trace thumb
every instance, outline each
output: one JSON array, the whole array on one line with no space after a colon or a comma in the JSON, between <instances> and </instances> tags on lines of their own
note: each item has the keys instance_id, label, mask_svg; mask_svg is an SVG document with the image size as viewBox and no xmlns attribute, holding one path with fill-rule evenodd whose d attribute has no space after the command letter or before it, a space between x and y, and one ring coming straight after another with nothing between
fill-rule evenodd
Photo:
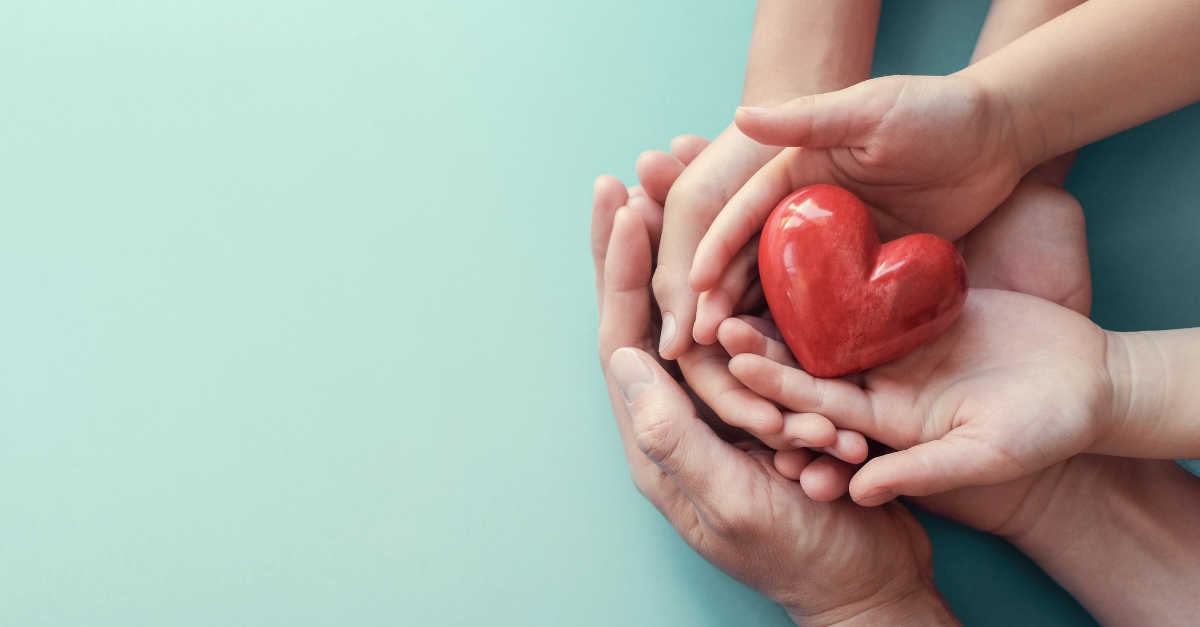
<instances>
[{"instance_id":1,"label":"thumb","mask_svg":"<svg viewBox=\"0 0 1200 627\"><path fill-rule=\"evenodd\" d=\"M951 433L941 438L872 459L857 472L850 482L850 495L859 505L870 506L879 505L900 495L913 496L925 496L964 487L996 485L1017 479L1039 469L1026 467L995 446Z\"/></svg>"},{"instance_id":2,"label":"thumb","mask_svg":"<svg viewBox=\"0 0 1200 627\"><path fill-rule=\"evenodd\" d=\"M715 496L728 492L723 484L740 473L727 471L732 467L754 463L748 456L719 438L698 416L694 406L685 391L656 361L643 351L626 347L613 352L609 366L617 385L629 406L636 446L665 473L691 501L702 507Z\"/></svg>"},{"instance_id":3,"label":"thumb","mask_svg":"<svg viewBox=\"0 0 1200 627\"><path fill-rule=\"evenodd\" d=\"M898 97L899 89L891 79L900 77L884 77L863 82L839 91L801 97L774 107L739 107L735 115L735 122L739 130L750 138L767 145L813 148L828 148L840 146L860 146L880 124Z\"/></svg>"}]
</instances>

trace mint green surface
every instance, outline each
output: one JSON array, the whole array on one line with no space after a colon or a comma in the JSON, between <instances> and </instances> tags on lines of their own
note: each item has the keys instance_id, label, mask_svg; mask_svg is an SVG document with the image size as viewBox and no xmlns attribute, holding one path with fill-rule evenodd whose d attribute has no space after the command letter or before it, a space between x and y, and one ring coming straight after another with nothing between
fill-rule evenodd
<instances>
[{"instance_id":1,"label":"mint green surface","mask_svg":"<svg viewBox=\"0 0 1200 627\"><path fill-rule=\"evenodd\" d=\"M78 2L19 1L0 4L0 603L0 625L785 625L784 613L694 555L631 486L599 376L587 232L591 182L602 171L630 178L635 155L685 132L715 135L737 102L753 9L752 2L449 2L209 0ZM1121 328L1197 325L1196 250L1200 114L1191 109L1085 150L1070 182L1089 213L1099 321ZM968 625L1089 625L1087 614L1011 546L943 521L925 518L935 541L939 585ZM965 64L987 3L943 0L886 4L876 73L945 73Z\"/></svg>"}]
</instances>

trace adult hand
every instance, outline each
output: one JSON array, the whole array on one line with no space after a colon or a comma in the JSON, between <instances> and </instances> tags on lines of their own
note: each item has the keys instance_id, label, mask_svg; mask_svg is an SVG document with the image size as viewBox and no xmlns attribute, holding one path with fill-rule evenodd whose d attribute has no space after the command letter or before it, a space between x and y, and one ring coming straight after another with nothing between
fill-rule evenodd
<instances>
[{"instance_id":1,"label":"adult hand","mask_svg":"<svg viewBox=\"0 0 1200 627\"><path fill-rule=\"evenodd\" d=\"M867 443L862 435L852 431L836 429L826 418L810 414L801 416L782 414L774 404L759 397L744 386L728 370L729 354L719 345L695 344L676 361L691 390L726 423L743 429L760 441L777 450L812 449L829 455L818 455L815 460L807 453L802 458L813 461L802 466L791 465L784 474L800 481L805 493L815 500L831 500L844 494L855 464L866 461ZM665 197L681 174L692 167L691 162L709 146L707 140L686 134L671 141L671 152L646 151L639 158L636 167L641 186L631 191L626 204L653 225L659 225L662 206L654 199ZM749 259L745 282L733 287L737 293L726 292L728 309L725 313L760 313L766 309L760 287L751 284L757 275L756 256ZM620 195L620 184L614 179L605 180L598 190L611 189L615 203ZM653 251L655 242L652 228L651 245ZM712 332L715 338L717 320L713 324Z\"/></svg>"},{"instance_id":2,"label":"adult hand","mask_svg":"<svg viewBox=\"0 0 1200 627\"><path fill-rule=\"evenodd\" d=\"M1092 293L1083 210L1077 200L1062 188L1074 156L1069 154L1042 164L1023 177L1012 194L978 226L957 242L967 263L971 287L1002 289L1036 296L1086 315L1090 312Z\"/></svg>"},{"instance_id":3,"label":"adult hand","mask_svg":"<svg viewBox=\"0 0 1200 627\"><path fill-rule=\"evenodd\" d=\"M609 233L609 243L595 261L604 266L597 283L601 296L600 357L634 485L658 508L689 545L715 565L783 605L797 623L816 625L850 624L957 624L932 584L930 543L919 525L899 503L866 510L848 502L818 503L807 498L797 484L774 471L770 451L754 444L728 445L700 419L688 395L647 351L654 346L655 332L650 284L652 253L647 225L634 210L597 201L593 223ZM598 181L597 200L621 196L600 191L612 181ZM606 216L614 216L611 226L605 228Z\"/></svg>"}]
</instances>

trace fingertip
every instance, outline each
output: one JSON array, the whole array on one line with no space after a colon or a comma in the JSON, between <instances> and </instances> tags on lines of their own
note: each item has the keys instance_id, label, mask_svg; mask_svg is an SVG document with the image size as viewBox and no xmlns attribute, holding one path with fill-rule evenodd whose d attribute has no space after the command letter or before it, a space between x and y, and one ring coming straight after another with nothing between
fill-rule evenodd
<instances>
[{"instance_id":1,"label":"fingertip","mask_svg":"<svg viewBox=\"0 0 1200 627\"><path fill-rule=\"evenodd\" d=\"M603 174L597 177L594 182L594 194L599 195L619 188L624 189L623 183L613 175Z\"/></svg>"},{"instance_id":2,"label":"fingertip","mask_svg":"<svg viewBox=\"0 0 1200 627\"><path fill-rule=\"evenodd\" d=\"M671 140L669 149L671 154L677 158L686 165L690 164L711 142L705 138L694 135L680 135Z\"/></svg>"},{"instance_id":3,"label":"fingertip","mask_svg":"<svg viewBox=\"0 0 1200 627\"><path fill-rule=\"evenodd\" d=\"M760 356L748 352L732 355L727 367L734 376L743 382L752 375L758 366L757 360L755 358Z\"/></svg>"},{"instance_id":4,"label":"fingertip","mask_svg":"<svg viewBox=\"0 0 1200 627\"><path fill-rule=\"evenodd\" d=\"M658 348L661 357L666 360L678 360L693 347L693 340L694 316L684 317L686 315L678 309L674 312L668 311L663 314L662 331L660 335Z\"/></svg>"},{"instance_id":5,"label":"fingertip","mask_svg":"<svg viewBox=\"0 0 1200 627\"><path fill-rule=\"evenodd\" d=\"M867 460L868 448L865 436L859 432L846 429L836 429L834 441L827 445L824 451L850 464L860 464Z\"/></svg>"},{"instance_id":6,"label":"fingertip","mask_svg":"<svg viewBox=\"0 0 1200 627\"><path fill-rule=\"evenodd\" d=\"M629 198L642 197L647 197L646 193L644 189L641 185L635 185L627 189L627 194Z\"/></svg>"},{"instance_id":7,"label":"fingertip","mask_svg":"<svg viewBox=\"0 0 1200 627\"><path fill-rule=\"evenodd\" d=\"M861 506L870 507L878 506L895 498L898 494L890 482L883 481L884 477L880 477L878 461L884 456L870 461L855 473L849 484L849 493L852 499Z\"/></svg>"},{"instance_id":8,"label":"fingertip","mask_svg":"<svg viewBox=\"0 0 1200 627\"><path fill-rule=\"evenodd\" d=\"M623 205L617 209L614 214L613 227L614 238L619 226L622 229L640 226L644 226L644 221L637 211L633 210L628 205Z\"/></svg>"},{"instance_id":9,"label":"fingertip","mask_svg":"<svg viewBox=\"0 0 1200 627\"><path fill-rule=\"evenodd\" d=\"M693 333L693 338L698 344L711 345L718 341L718 330L723 321L729 318L730 311L728 305L729 300L723 292L712 290L700 294L697 305L697 313Z\"/></svg>"},{"instance_id":10,"label":"fingertip","mask_svg":"<svg viewBox=\"0 0 1200 627\"><path fill-rule=\"evenodd\" d=\"M812 453L805 449L791 449L793 450L776 451L774 458L774 464L777 472L785 478L795 481L799 480L804 469L812 461Z\"/></svg>"},{"instance_id":11,"label":"fingertip","mask_svg":"<svg viewBox=\"0 0 1200 627\"><path fill-rule=\"evenodd\" d=\"M738 107L735 112L734 119L734 123L741 132L748 137L756 141L762 143L759 139L762 133L762 128L765 121L769 118L770 108L760 107Z\"/></svg>"},{"instance_id":12,"label":"fingertip","mask_svg":"<svg viewBox=\"0 0 1200 627\"><path fill-rule=\"evenodd\" d=\"M831 421L819 414L809 412L805 413L788 412L783 414L785 435L801 446L820 449L830 447L836 443L838 437L837 430Z\"/></svg>"},{"instance_id":13,"label":"fingertip","mask_svg":"<svg viewBox=\"0 0 1200 627\"><path fill-rule=\"evenodd\" d=\"M799 479L802 488L808 497L819 502L828 502L838 499L847 493L851 467L833 457L821 456L804 468Z\"/></svg>"},{"instance_id":14,"label":"fingertip","mask_svg":"<svg viewBox=\"0 0 1200 627\"><path fill-rule=\"evenodd\" d=\"M659 203L665 203L668 193L686 166L672 155L663 151L649 150L640 154L634 167L645 194Z\"/></svg>"},{"instance_id":15,"label":"fingertip","mask_svg":"<svg viewBox=\"0 0 1200 627\"><path fill-rule=\"evenodd\" d=\"M751 326L736 318L724 318L717 327L716 332L717 339L729 354L733 356L754 351L750 346L752 340L748 341L748 332L754 332Z\"/></svg>"},{"instance_id":16,"label":"fingertip","mask_svg":"<svg viewBox=\"0 0 1200 627\"><path fill-rule=\"evenodd\" d=\"M881 488L881 489L864 495L853 500L859 505L865 507L876 507L884 504L896 498L897 495L887 488Z\"/></svg>"}]
</instances>

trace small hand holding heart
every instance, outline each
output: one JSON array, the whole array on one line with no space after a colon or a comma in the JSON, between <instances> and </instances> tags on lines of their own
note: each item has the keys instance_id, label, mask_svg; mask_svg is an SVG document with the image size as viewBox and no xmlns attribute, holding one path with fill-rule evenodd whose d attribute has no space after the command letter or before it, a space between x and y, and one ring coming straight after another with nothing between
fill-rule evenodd
<instances>
[{"instance_id":1,"label":"small hand holding heart","mask_svg":"<svg viewBox=\"0 0 1200 627\"><path fill-rule=\"evenodd\" d=\"M931 234L913 234L882 245L865 205L849 191L832 185L814 185L798 190L782 200L768 219L760 240L759 267L764 294L777 324L789 348L807 372L821 378L838 377L877 366L905 354L937 337L955 321L966 300L968 284L966 264L952 243Z\"/></svg>"}]
</instances>

